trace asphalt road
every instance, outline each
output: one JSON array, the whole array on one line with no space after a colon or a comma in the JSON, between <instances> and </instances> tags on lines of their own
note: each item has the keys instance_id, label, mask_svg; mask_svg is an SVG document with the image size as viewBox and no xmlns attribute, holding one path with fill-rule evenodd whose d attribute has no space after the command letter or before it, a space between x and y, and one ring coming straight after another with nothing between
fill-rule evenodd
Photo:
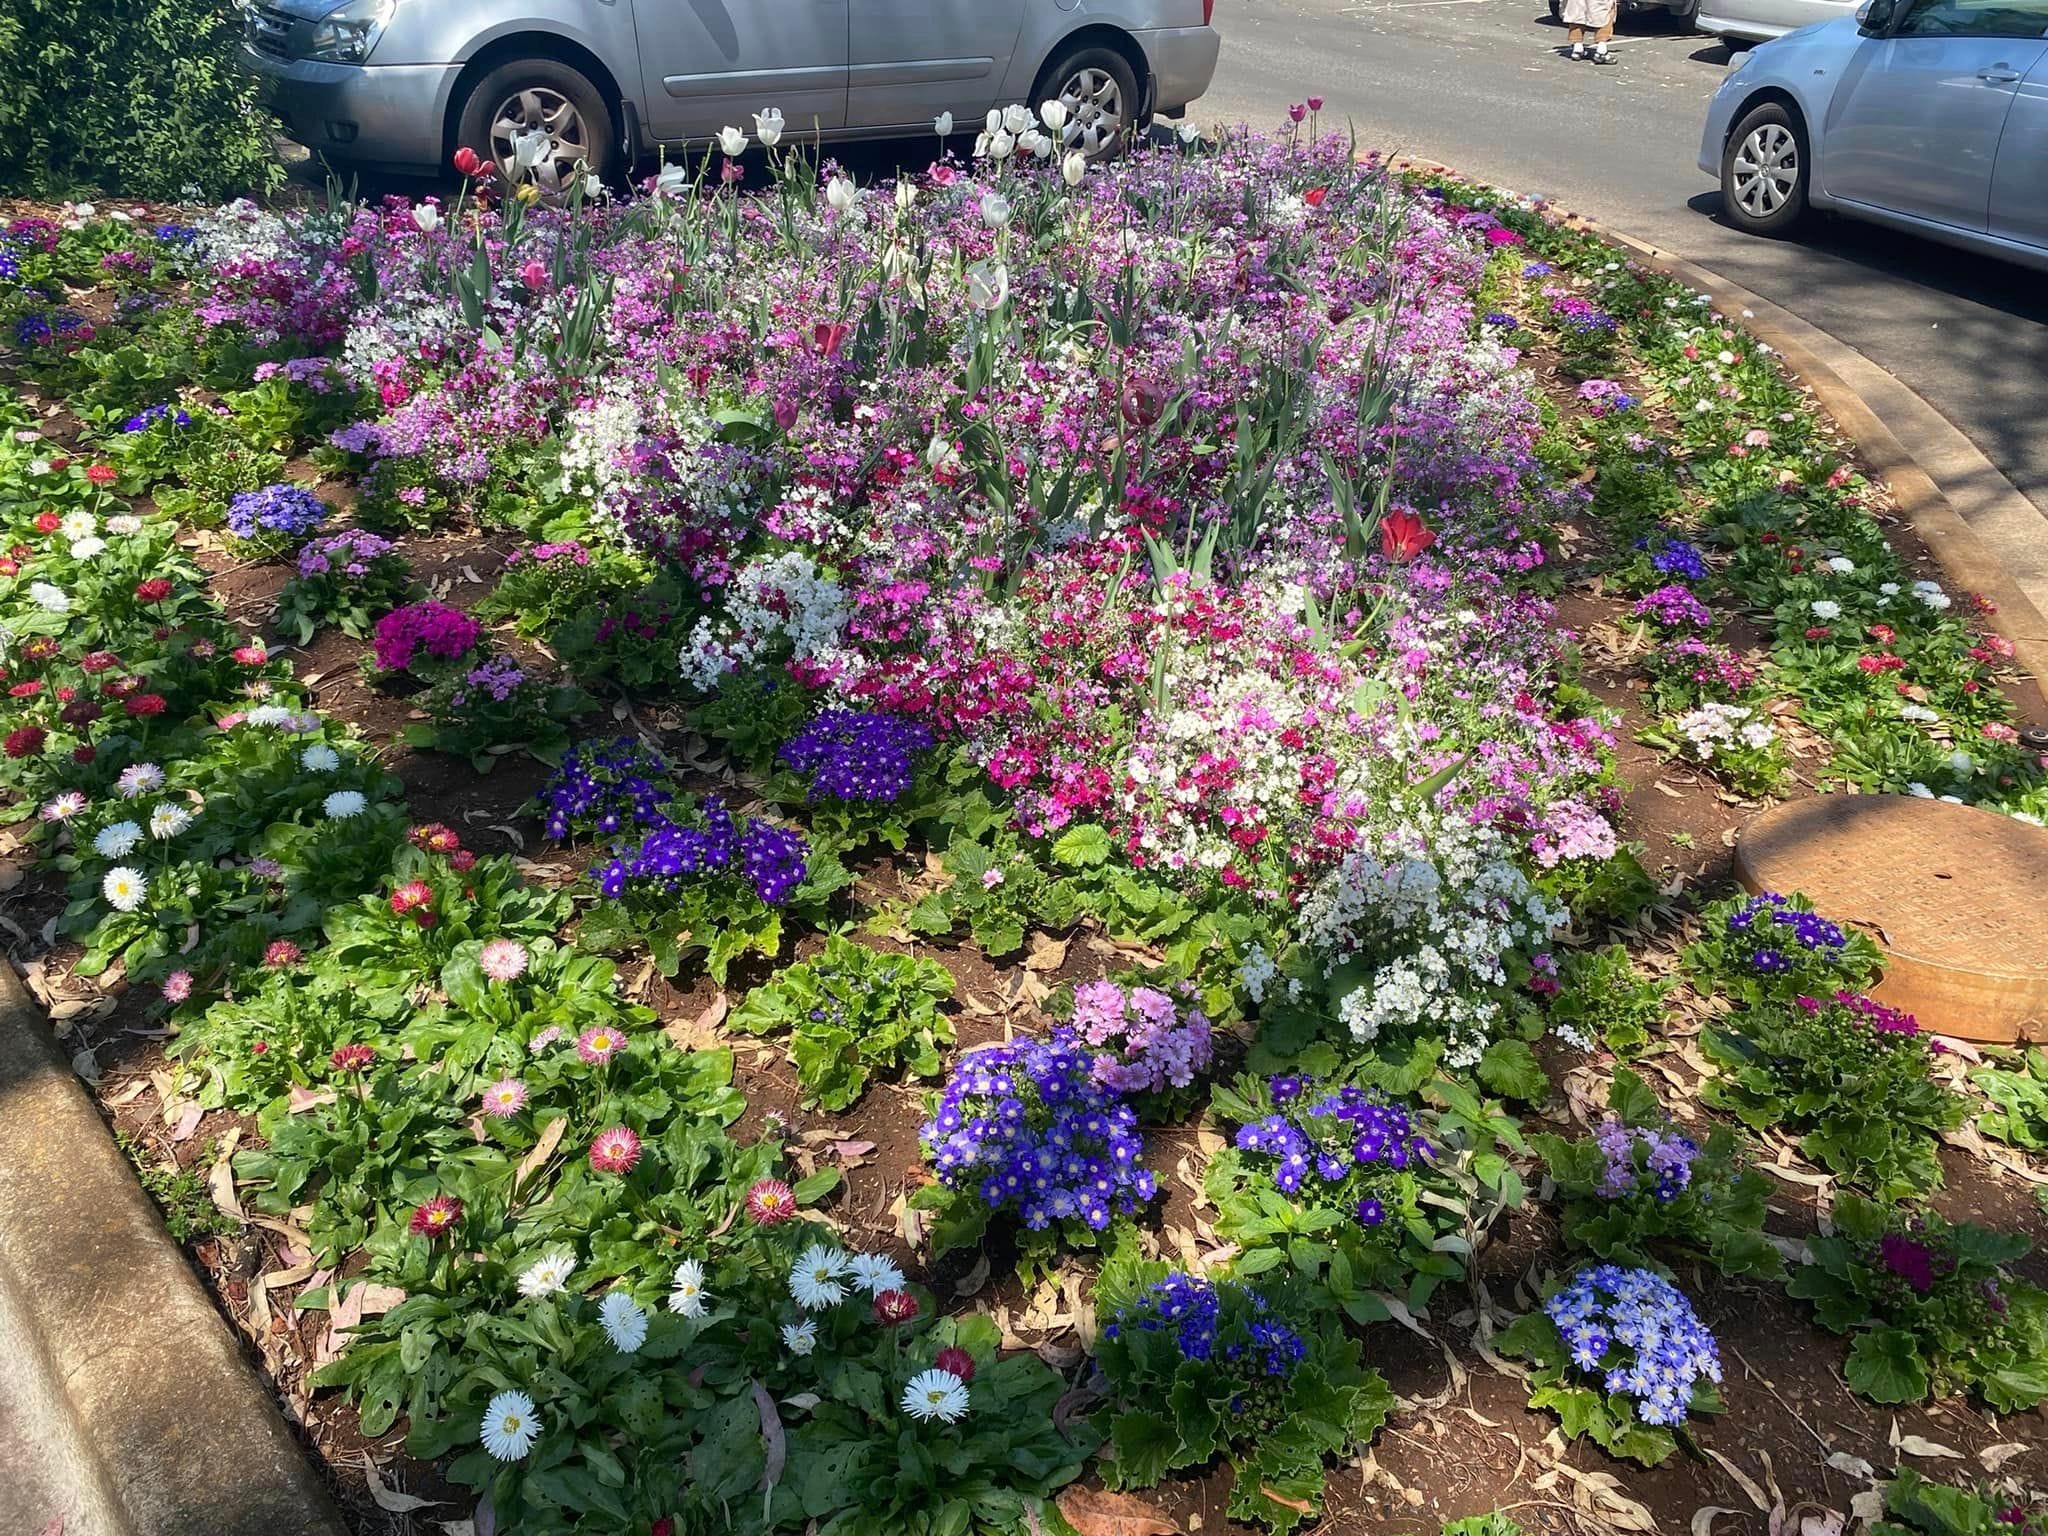
<instances>
[{"instance_id":1,"label":"asphalt road","mask_svg":"<svg viewBox=\"0 0 2048 1536\"><path fill-rule=\"evenodd\" d=\"M1702 263L1819 326L1889 371L1960 429L2046 515L2048 508L2048 277L1849 221L1826 221L1793 242L1756 241L1720 223L1718 189L1695 165L1704 110L1731 57L1718 39L1680 31L1661 13L1622 17L1616 43L1620 67L1600 69L1559 57L1564 34L1537 0L1219 0L1214 20L1226 37L1212 92L1190 109L1197 121L1275 126L1286 103L1321 95L1324 124L1354 123L1361 143L1440 162L1497 184L1554 197L1567 207Z\"/></svg>"}]
</instances>

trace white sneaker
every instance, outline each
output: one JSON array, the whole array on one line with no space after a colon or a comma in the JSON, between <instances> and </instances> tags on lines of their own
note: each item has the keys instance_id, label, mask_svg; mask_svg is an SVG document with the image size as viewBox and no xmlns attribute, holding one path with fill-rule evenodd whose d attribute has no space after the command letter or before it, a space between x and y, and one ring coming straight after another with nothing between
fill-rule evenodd
<instances>
[{"instance_id":1,"label":"white sneaker","mask_svg":"<svg viewBox=\"0 0 2048 1536\"><path fill-rule=\"evenodd\" d=\"M1573 43L1570 49L1569 57L1574 60L1582 60L1587 56L1583 43Z\"/></svg>"}]
</instances>

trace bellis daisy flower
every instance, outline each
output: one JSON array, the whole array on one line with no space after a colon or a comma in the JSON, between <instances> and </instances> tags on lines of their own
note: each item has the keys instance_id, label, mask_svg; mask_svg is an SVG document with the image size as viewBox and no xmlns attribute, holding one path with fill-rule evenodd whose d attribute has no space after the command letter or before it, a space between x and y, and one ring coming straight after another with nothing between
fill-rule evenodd
<instances>
[{"instance_id":1,"label":"bellis daisy flower","mask_svg":"<svg viewBox=\"0 0 2048 1536\"><path fill-rule=\"evenodd\" d=\"M101 883L102 896L118 912L128 913L136 911L143 905L146 894L146 881L139 871L127 866L116 866L106 872Z\"/></svg>"},{"instance_id":2,"label":"bellis daisy flower","mask_svg":"<svg viewBox=\"0 0 2048 1536\"><path fill-rule=\"evenodd\" d=\"M330 819L341 820L352 819L360 815L366 807L366 799L361 792L354 790L343 790L328 794L323 803L324 812Z\"/></svg>"},{"instance_id":3,"label":"bellis daisy flower","mask_svg":"<svg viewBox=\"0 0 2048 1536\"><path fill-rule=\"evenodd\" d=\"M844 1299L846 1293L845 1284L850 1261L843 1252L820 1245L812 1245L802 1256L791 1270L788 1283L793 1297L805 1310L818 1310L832 1306Z\"/></svg>"},{"instance_id":4,"label":"bellis daisy flower","mask_svg":"<svg viewBox=\"0 0 2048 1536\"><path fill-rule=\"evenodd\" d=\"M816 1323L808 1318L792 1324L784 1325L781 1330L782 1342L792 1355L801 1357L810 1355L815 1350L818 1332Z\"/></svg>"},{"instance_id":5,"label":"bellis daisy flower","mask_svg":"<svg viewBox=\"0 0 2048 1536\"><path fill-rule=\"evenodd\" d=\"M679 1315L692 1318L704 1315L709 1299L704 1289L705 1273L701 1262L691 1259L682 1261L677 1267L668 1301L669 1310Z\"/></svg>"},{"instance_id":6,"label":"bellis daisy flower","mask_svg":"<svg viewBox=\"0 0 2048 1536\"><path fill-rule=\"evenodd\" d=\"M575 1255L567 1249L559 1249L547 1253L524 1271L518 1282L518 1288L523 1297L538 1298L558 1293L567 1287L575 1269Z\"/></svg>"},{"instance_id":7,"label":"bellis daisy flower","mask_svg":"<svg viewBox=\"0 0 2048 1536\"><path fill-rule=\"evenodd\" d=\"M599 1320L613 1346L623 1353L636 1353L645 1341L648 1331L648 1316L626 1292L614 1290L605 1296L599 1308Z\"/></svg>"},{"instance_id":8,"label":"bellis daisy flower","mask_svg":"<svg viewBox=\"0 0 2048 1536\"><path fill-rule=\"evenodd\" d=\"M505 1391L495 1394L489 1401L482 1421L481 1434L483 1448L497 1460L508 1462L521 1459L529 1452L542 1427L532 1399L522 1392Z\"/></svg>"},{"instance_id":9,"label":"bellis daisy flower","mask_svg":"<svg viewBox=\"0 0 2048 1536\"><path fill-rule=\"evenodd\" d=\"M956 1422L968 1412L970 1404L969 1388L961 1379L949 1371L933 1368L915 1375L905 1387L901 1401L902 1411L920 1421L935 1419L948 1424Z\"/></svg>"}]
</instances>

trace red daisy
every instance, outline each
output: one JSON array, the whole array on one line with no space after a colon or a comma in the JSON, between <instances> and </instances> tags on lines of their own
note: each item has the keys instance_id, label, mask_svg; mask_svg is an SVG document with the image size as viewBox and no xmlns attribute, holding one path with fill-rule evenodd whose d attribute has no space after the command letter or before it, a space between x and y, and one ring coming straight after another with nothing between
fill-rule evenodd
<instances>
[{"instance_id":1,"label":"red daisy","mask_svg":"<svg viewBox=\"0 0 2048 1536\"><path fill-rule=\"evenodd\" d=\"M336 1048L330 1055L330 1063L336 1070L346 1072L358 1072L366 1069L374 1061L376 1054L374 1047L366 1043L353 1043Z\"/></svg>"},{"instance_id":2,"label":"red daisy","mask_svg":"<svg viewBox=\"0 0 2048 1536\"><path fill-rule=\"evenodd\" d=\"M119 478L119 471L112 465L99 463L88 466L86 477L91 484L102 486L114 484Z\"/></svg>"},{"instance_id":3,"label":"red daisy","mask_svg":"<svg viewBox=\"0 0 2048 1536\"><path fill-rule=\"evenodd\" d=\"M975 1373L974 1359L969 1352L957 1346L948 1346L938 1352L933 1361L934 1366L938 1369L947 1371L964 1382L971 1382Z\"/></svg>"},{"instance_id":4,"label":"red daisy","mask_svg":"<svg viewBox=\"0 0 2048 1536\"><path fill-rule=\"evenodd\" d=\"M41 752L47 739L47 732L39 726L23 726L9 733L0 744L7 757L17 759L33 756Z\"/></svg>"},{"instance_id":5,"label":"red daisy","mask_svg":"<svg viewBox=\"0 0 2048 1536\"><path fill-rule=\"evenodd\" d=\"M636 1133L626 1126L616 1126L601 1132L593 1139L589 1152L589 1161L592 1168L600 1173L626 1174L636 1166L641 1154L641 1143Z\"/></svg>"},{"instance_id":6,"label":"red daisy","mask_svg":"<svg viewBox=\"0 0 2048 1536\"><path fill-rule=\"evenodd\" d=\"M38 532L48 534L56 532L61 525L61 519L55 512L46 510L36 517L33 525Z\"/></svg>"},{"instance_id":7,"label":"red daisy","mask_svg":"<svg viewBox=\"0 0 2048 1536\"><path fill-rule=\"evenodd\" d=\"M409 1227L412 1233L437 1238L453 1228L463 1214L462 1201L446 1195L437 1195L415 1209L410 1218Z\"/></svg>"},{"instance_id":8,"label":"red daisy","mask_svg":"<svg viewBox=\"0 0 2048 1536\"><path fill-rule=\"evenodd\" d=\"M167 578L158 577L145 580L136 585L135 594L140 601L152 604L161 602L170 596L174 584Z\"/></svg>"},{"instance_id":9,"label":"red daisy","mask_svg":"<svg viewBox=\"0 0 2048 1536\"><path fill-rule=\"evenodd\" d=\"M266 968L279 969L297 964L304 956L300 947L288 940L279 939L269 944L264 951L262 963Z\"/></svg>"},{"instance_id":10,"label":"red daisy","mask_svg":"<svg viewBox=\"0 0 2048 1536\"><path fill-rule=\"evenodd\" d=\"M779 1179L767 1178L754 1182L745 1195L745 1207L748 1214L758 1225L777 1225L796 1215L797 1206L790 1186Z\"/></svg>"},{"instance_id":11,"label":"red daisy","mask_svg":"<svg viewBox=\"0 0 2048 1536\"><path fill-rule=\"evenodd\" d=\"M878 1321L887 1324L906 1322L917 1317L920 1311L920 1304L913 1294L900 1290L885 1290L875 1296L872 1309Z\"/></svg>"},{"instance_id":12,"label":"red daisy","mask_svg":"<svg viewBox=\"0 0 2048 1536\"><path fill-rule=\"evenodd\" d=\"M132 718L137 718L160 715L165 711L166 701L161 695L150 693L140 693L127 698L124 703L125 712Z\"/></svg>"}]
</instances>

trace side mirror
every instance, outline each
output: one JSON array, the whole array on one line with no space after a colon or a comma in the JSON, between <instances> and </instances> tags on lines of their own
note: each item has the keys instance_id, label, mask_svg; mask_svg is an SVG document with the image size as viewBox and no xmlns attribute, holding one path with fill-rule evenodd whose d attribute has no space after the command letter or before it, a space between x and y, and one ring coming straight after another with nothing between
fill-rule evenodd
<instances>
[{"instance_id":1,"label":"side mirror","mask_svg":"<svg viewBox=\"0 0 2048 1536\"><path fill-rule=\"evenodd\" d=\"M1860 33L1869 36L1880 36L1889 33L1896 8L1896 0L1864 0L1855 13Z\"/></svg>"}]
</instances>

